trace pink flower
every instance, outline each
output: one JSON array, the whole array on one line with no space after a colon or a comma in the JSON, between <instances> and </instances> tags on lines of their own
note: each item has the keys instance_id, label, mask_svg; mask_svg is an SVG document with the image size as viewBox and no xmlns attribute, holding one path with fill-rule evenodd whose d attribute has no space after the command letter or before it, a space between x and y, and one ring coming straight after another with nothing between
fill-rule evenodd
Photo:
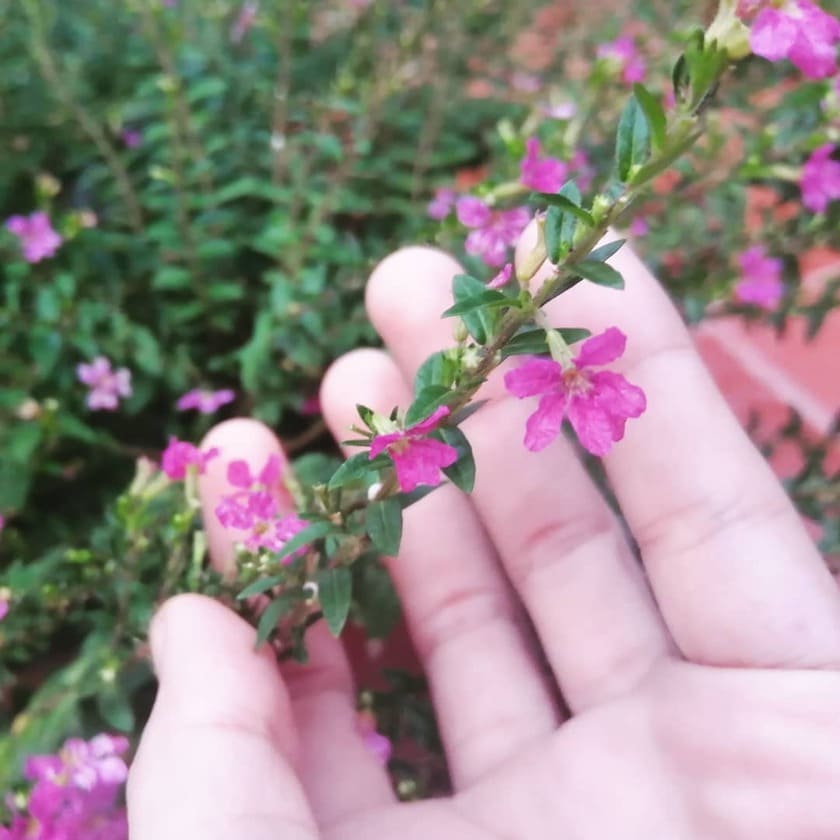
<instances>
[{"instance_id":1,"label":"pink flower","mask_svg":"<svg viewBox=\"0 0 840 840\"><path fill-rule=\"evenodd\" d=\"M6 229L19 238L25 260L34 264L46 258L53 256L63 241L61 236L52 228L50 220L45 212L36 212L27 217L16 215L9 218L6 223Z\"/></svg>"},{"instance_id":2,"label":"pink flower","mask_svg":"<svg viewBox=\"0 0 840 840\"><path fill-rule=\"evenodd\" d=\"M477 197L465 196L456 201L456 213L461 224L473 229L467 237L465 244L466 252L481 257L486 264L492 267L501 267L507 260L509 246L514 246L530 219L530 212L524 206L501 211L495 211Z\"/></svg>"},{"instance_id":3,"label":"pink flower","mask_svg":"<svg viewBox=\"0 0 840 840\"><path fill-rule=\"evenodd\" d=\"M787 0L779 6L767 5L759 12L752 25L750 33L750 47L755 54L774 62L787 57L806 77L817 79L829 77L837 71L836 56L836 45L840 38L840 20L827 13L809 0Z\"/></svg>"},{"instance_id":4,"label":"pink flower","mask_svg":"<svg viewBox=\"0 0 840 840\"><path fill-rule=\"evenodd\" d=\"M628 229L630 234L636 237L643 237L649 233L649 225L645 218L641 216L637 216L632 220Z\"/></svg>"},{"instance_id":5,"label":"pink flower","mask_svg":"<svg viewBox=\"0 0 840 840\"><path fill-rule=\"evenodd\" d=\"M86 401L88 406L92 410L115 410L118 406L121 398L131 396L132 392L131 381L131 372L124 367L113 371L111 363L105 356L99 356L89 364L79 364L76 369L78 380L90 388Z\"/></svg>"},{"instance_id":6,"label":"pink flower","mask_svg":"<svg viewBox=\"0 0 840 840\"><path fill-rule=\"evenodd\" d=\"M487 288L492 289L499 289L504 287L510 282L513 272L513 263L507 263L495 277L487 283Z\"/></svg>"},{"instance_id":7,"label":"pink flower","mask_svg":"<svg viewBox=\"0 0 840 840\"><path fill-rule=\"evenodd\" d=\"M441 188L436 191L432 200L427 206L427 214L431 219L439 221L447 217L451 212L455 204L456 194L454 190L446 188Z\"/></svg>"},{"instance_id":8,"label":"pink flower","mask_svg":"<svg viewBox=\"0 0 840 840\"><path fill-rule=\"evenodd\" d=\"M28 813L15 812L10 829L0 829L0 837L15 840L38 837L47 840L127 840L127 826L125 812L117 803L127 775L127 766L122 756L128 748L128 741L122 737L102 734L87 742L80 739L69 739L56 754L31 756L25 764L25 776L33 785L27 801Z\"/></svg>"},{"instance_id":9,"label":"pink flower","mask_svg":"<svg viewBox=\"0 0 840 840\"><path fill-rule=\"evenodd\" d=\"M643 81L646 71L646 65L638 50L632 37L622 36L613 41L600 45L597 50L598 58L604 59L615 65L622 75L623 81L629 85Z\"/></svg>"},{"instance_id":10,"label":"pink flower","mask_svg":"<svg viewBox=\"0 0 840 840\"><path fill-rule=\"evenodd\" d=\"M194 409L203 414L213 414L221 407L235 400L235 391L228 389L224 389L216 391L211 391L200 389L193 389L180 397L176 404L176 408L181 411Z\"/></svg>"},{"instance_id":11,"label":"pink flower","mask_svg":"<svg viewBox=\"0 0 840 840\"><path fill-rule=\"evenodd\" d=\"M641 389L629 383L622 375L609 371L592 371L588 368L606 364L620 357L625 350L626 336L614 326L604 332L585 341L576 357L565 366L552 359L533 357L505 375L505 384L508 391L518 398L541 396L537 410L528 418L524 446L534 452L542 450L559 435L564 417L569 420L583 447L595 455L602 456L609 452L614 442L623 438L626 419L641 416L646 406L645 395Z\"/></svg>"},{"instance_id":12,"label":"pink flower","mask_svg":"<svg viewBox=\"0 0 840 840\"><path fill-rule=\"evenodd\" d=\"M820 213L824 212L832 201L840 198L840 163L832 158L835 147L831 144L825 144L814 151L804 165L802 171L800 185L804 206L813 212Z\"/></svg>"},{"instance_id":13,"label":"pink flower","mask_svg":"<svg viewBox=\"0 0 840 840\"><path fill-rule=\"evenodd\" d=\"M393 461L400 489L404 492L410 492L420 485L437 485L441 480L441 469L453 465L458 457L457 449L447 444L426 437L450 412L448 407L440 406L428 418L406 429L375 436L370 447L369 456L371 460L385 451Z\"/></svg>"},{"instance_id":14,"label":"pink flower","mask_svg":"<svg viewBox=\"0 0 840 840\"><path fill-rule=\"evenodd\" d=\"M193 444L171 437L167 446L162 455L161 462L161 469L171 480L183 480L186 476L187 470L194 466L199 474L204 474L207 463L213 458L219 455L219 449L215 447L203 452Z\"/></svg>"},{"instance_id":15,"label":"pink flower","mask_svg":"<svg viewBox=\"0 0 840 840\"><path fill-rule=\"evenodd\" d=\"M9 601L4 598L0 598L0 622L8 615L9 609Z\"/></svg>"},{"instance_id":16,"label":"pink flower","mask_svg":"<svg viewBox=\"0 0 840 840\"><path fill-rule=\"evenodd\" d=\"M299 410L301 414L308 416L320 414L322 413L322 409L319 395L315 393L303 399Z\"/></svg>"},{"instance_id":17,"label":"pink flower","mask_svg":"<svg viewBox=\"0 0 840 840\"><path fill-rule=\"evenodd\" d=\"M368 711L360 711L357 715L357 728L366 748L377 760L383 766L387 765L392 753L392 744L389 738L377 732L375 719L372 713Z\"/></svg>"},{"instance_id":18,"label":"pink flower","mask_svg":"<svg viewBox=\"0 0 840 840\"><path fill-rule=\"evenodd\" d=\"M255 22L259 6L257 0L247 0L241 7L230 33L231 41L236 44L240 43Z\"/></svg>"},{"instance_id":19,"label":"pink flower","mask_svg":"<svg viewBox=\"0 0 840 840\"><path fill-rule=\"evenodd\" d=\"M568 173L568 165L557 158L549 157L540 158L541 147L540 142L535 136L526 141L526 153L520 164L520 179L522 184L531 189L545 193L556 193L562 186Z\"/></svg>"},{"instance_id":20,"label":"pink flower","mask_svg":"<svg viewBox=\"0 0 840 840\"><path fill-rule=\"evenodd\" d=\"M246 460L234 460L228 464L227 473L228 483L239 490L222 497L215 510L216 517L225 528L231 528L250 532L243 539L246 550L253 552L264 550L278 552L291 539L310 524L293 514L279 517L279 504L271 490L277 486L281 472L281 461L278 455L271 455L259 472L255 476ZM304 545L282 560L286 565L295 559L308 553L309 545Z\"/></svg>"},{"instance_id":21,"label":"pink flower","mask_svg":"<svg viewBox=\"0 0 840 840\"><path fill-rule=\"evenodd\" d=\"M781 259L768 257L763 245L756 245L743 252L738 258L743 275L735 287L735 298L742 303L754 304L771 311L777 307L784 294L784 286L781 279L783 264Z\"/></svg>"},{"instance_id":22,"label":"pink flower","mask_svg":"<svg viewBox=\"0 0 840 840\"><path fill-rule=\"evenodd\" d=\"M133 149L138 147L142 141L142 134L139 130L126 128L120 132L120 137L124 145L128 148Z\"/></svg>"},{"instance_id":23,"label":"pink flower","mask_svg":"<svg viewBox=\"0 0 840 840\"><path fill-rule=\"evenodd\" d=\"M564 121L572 119L577 114L577 108L574 102L568 101L547 104L540 107L540 112L545 116L554 119Z\"/></svg>"}]
</instances>

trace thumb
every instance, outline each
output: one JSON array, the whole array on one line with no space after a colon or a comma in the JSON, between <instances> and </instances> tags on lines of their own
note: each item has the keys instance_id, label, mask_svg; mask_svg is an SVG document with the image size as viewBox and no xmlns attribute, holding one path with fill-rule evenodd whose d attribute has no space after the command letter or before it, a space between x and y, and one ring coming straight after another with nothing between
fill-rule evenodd
<instances>
[{"instance_id":1,"label":"thumb","mask_svg":"<svg viewBox=\"0 0 840 840\"><path fill-rule=\"evenodd\" d=\"M296 743L289 701L269 651L254 651L254 630L222 605L198 595L181 595L167 602L156 616L151 629L152 652L160 684L157 699L129 775L128 790L129 827L131 840L164 840L200 837L204 840L228 840L232 838L314 840L318 833L290 761Z\"/></svg>"}]
</instances>

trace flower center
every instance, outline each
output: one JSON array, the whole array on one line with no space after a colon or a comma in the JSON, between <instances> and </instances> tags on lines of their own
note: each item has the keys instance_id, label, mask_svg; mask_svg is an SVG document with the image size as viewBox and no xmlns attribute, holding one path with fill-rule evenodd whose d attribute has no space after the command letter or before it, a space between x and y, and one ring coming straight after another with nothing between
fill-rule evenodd
<instances>
[{"instance_id":1,"label":"flower center","mask_svg":"<svg viewBox=\"0 0 840 840\"><path fill-rule=\"evenodd\" d=\"M579 395L587 393L592 387L591 383L585 372L582 371L575 366L571 366L562 373L563 382L567 391L571 395Z\"/></svg>"}]
</instances>

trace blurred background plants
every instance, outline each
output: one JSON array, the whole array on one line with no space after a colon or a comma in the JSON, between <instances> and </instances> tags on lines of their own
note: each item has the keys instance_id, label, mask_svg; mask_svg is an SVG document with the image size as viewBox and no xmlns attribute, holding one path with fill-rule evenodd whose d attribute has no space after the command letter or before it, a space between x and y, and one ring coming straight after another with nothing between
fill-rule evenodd
<instances>
[{"instance_id":1,"label":"blurred background plants","mask_svg":"<svg viewBox=\"0 0 840 840\"><path fill-rule=\"evenodd\" d=\"M124 3L0 0L0 217L46 212L62 240L53 257L28 263L11 231L0 234L0 507L7 523L0 537L0 599L11 611L0 627L0 715L10 734L0 737L0 789L11 786L27 753L52 749L66 736L109 728L136 734L154 692L142 638L150 614L164 596L187 589L229 596L225 583L207 569L198 514L180 485L156 486L144 460L157 458L170 435L197 441L212 419L175 410L178 397L193 388L231 388L237 397L215 417L250 414L271 424L298 455L301 483L322 478L334 455L313 399L329 361L349 349L377 341L363 314L363 283L375 262L399 245L424 240L461 252L465 230L453 220L433 226L425 207L437 186L481 193L484 179L516 178L527 135L539 134L547 151L590 173L594 191L610 173L615 126L629 90L624 65L597 50L621 35L631 39L649 89L667 98L672 64L693 23L708 23L716 4L644 0L616 13L609 4L509 3L496 0L373 2L286 0L128 0ZM840 141L840 93L834 80L803 81L793 68L753 59L725 87L726 110L712 113L702 146L663 177L636 213L636 242L692 322L733 313L787 330L791 318L803 316L813 337L836 305L839 281L831 278L815 292L802 286L799 257L816 246L837 246L840 202L818 215L800 208L801 164L815 148ZM794 418L776 437L760 436L769 449L793 438L803 443L804 467L790 482L795 497L833 551L837 552L837 479L822 442ZM737 256L758 243L780 260L784 294L770 311L738 301L732 291L742 276ZM101 356L132 372L132 392L114 412L88 410L76 366ZM397 615L386 580L362 585L354 616L384 636ZM437 743L422 702L395 703L391 694L382 714L394 734L407 730L433 748ZM392 676L392 686L415 699L423 692L416 680Z\"/></svg>"}]
</instances>

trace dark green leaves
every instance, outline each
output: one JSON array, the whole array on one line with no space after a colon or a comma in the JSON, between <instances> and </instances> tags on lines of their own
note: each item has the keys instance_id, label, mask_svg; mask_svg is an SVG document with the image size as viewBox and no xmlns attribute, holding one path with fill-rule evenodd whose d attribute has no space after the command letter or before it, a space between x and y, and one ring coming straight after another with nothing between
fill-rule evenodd
<instances>
[{"instance_id":1,"label":"dark green leaves","mask_svg":"<svg viewBox=\"0 0 840 840\"><path fill-rule=\"evenodd\" d=\"M645 114L635 94L630 97L622 113L618 127L616 141L616 166L619 179L624 182L632 181L631 171L636 167L640 167L649 159L651 148L651 131Z\"/></svg>"},{"instance_id":2,"label":"dark green leaves","mask_svg":"<svg viewBox=\"0 0 840 840\"><path fill-rule=\"evenodd\" d=\"M281 550L274 555L275 560L281 560L309 543L322 538L335 531L335 527L332 523L325 521L316 521L305 528L284 544Z\"/></svg>"},{"instance_id":3,"label":"dark green leaves","mask_svg":"<svg viewBox=\"0 0 840 840\"><path fill-rule=\"evenodd\" d=\"M368 507L366 513L366 529L375 547L383 554L389 556L394 556L398 554L402 533L402 508L398 500L394 498L388 498L373 502Z\"/></svg>"},{"instance_id":4,"label":"dark green leaves","mask_svg":"<svg viewBox=\"0 0 840 840\"><path fill-rule=\"evenodd\" d=\"M541 329L532 329L516 335L501 351L503 359L515 355L543 355L549 353L545 330ZM588 329L557 329L567 344L573 344L586 338L591 334Z\"/></svg>"},{"instance_id":5,"label":"dark green leaves","mask_svg":"<svg viewBox=\"0 0 840 840\"><path fill-rule=\"evenodd\" d=\"M270 603L260 617L257 628L257 637L256 641L257 647L265 642L275 630L279 620L290 612L295 605L302 600L302 594L300 590L296 589L282 593Z\"/></svg>"},{"instance_id":6,"label":"dark green leaves","mask_svg":"<svg viewBox=\"0 0 840 840\"><path fill-rule=\"evenodd\" d=\"M581 276L597 284L611 288L618 289L624 289L624 280L621 274L611 266L605 263L588 259L573 265L572 270Z\"/></svg>"},{"instance_id":7,"label":"dark green leaves","mask_svg":"<svg viewBox=\"0 0 840 840\"><path fill-rule=\"evenodd\" d=\"M352 483L362 481L372 470L372 466L371 461L367 452L363 452L349 458L337 469L328 482L328 489L334 490Z\"/></svg>"},{"instance_id":8,"label":"dark green leaves","mask_svg":"<svg viewBox=\"0 0 840 840\"><path fill-rule=\"evenodd\" d=\"M438 430L437 434L443 441L457 450L459 459L453 464L443 470L446 476L460 489L467 494L473 491L475 476L475 464L470 444L461 430L456 427L445 427Z\"/></svg>"},{"instance_id":9,"label":"dark green leaves","mask_svg":"<svg viewBox=\"0 0 840 840\"><path fill-rule=\"evenodd\" d=\"M503 306L508 304L515 303L512 299L498 291L486 288L481 292L461 300L445 311L441 317L446 318L461 315L488 306Z\"/></svg>"},{"instance_id":10,"label":"dark green leaves","mask_svg":"<svg viewBox=\"0 0 840 840\"><path fill-rule=\"evenodd\" d=\"M237 596L237 600L243 600L263 593L284 582L286 575L275 575L256 580L244 588Z\"/></svg>"},{"instance_id":11,"label":"dark green leaves","mask_svg":"<svg viewBox=\"0 0 840 840\"><path fill-rule=\"evenodd\" d=\"M454 383L458 368L457 363L450 355L451 351L439 351L427 358L416 372L414 383L414 393L418 394L424 389L433 385L442 385L448 388Z\"/></svg>"},{"instance_id":12,"label":"dark green leaves","mask_svg":"<svg viewBox=\"0 0 840 840\"><path fill-rule=\"evenodd\" d=\"M348 567L340 566L319 572L317 579L319 600L323 614L331 633L336 637L340 635L348 616L352 599L352 575Z\"/></svg>"},{"instance_id":13,"label":"dark green leaves","mask_svg":"<svg viewBox=\"0 0 840 840\"><path fill-rule=\"evenodd\" d=\"M620 239L601 246L593 250L587 257L587 261L605 262L615 254L625 243L626 239Z\"/></svg>"},{"instance_id":14,"label":"dark green leaves","mask_svg":"<svg viewBox=\"0 0 840 840\"><path fill-rule=\"evenodd\" d=\"M406 413L405 422L408 427L426 418L440 406L445 404L448 400L454 396L454 392L445 386L439 385L431 385L419 392Z\"/></svg>"}]
</instances>

